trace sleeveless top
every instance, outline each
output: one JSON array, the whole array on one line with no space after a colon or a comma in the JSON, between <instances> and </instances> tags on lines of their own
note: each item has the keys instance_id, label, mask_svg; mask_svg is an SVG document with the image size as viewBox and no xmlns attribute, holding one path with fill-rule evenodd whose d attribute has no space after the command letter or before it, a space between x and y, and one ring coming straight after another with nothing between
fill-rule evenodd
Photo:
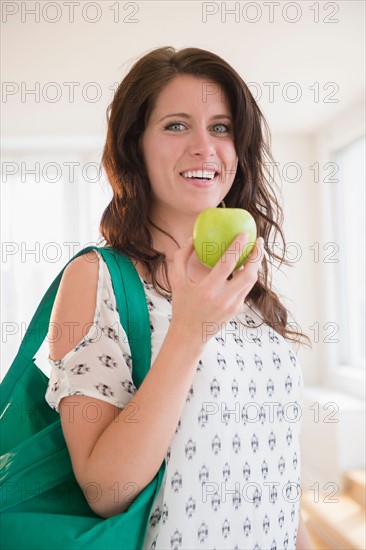
<instances>
[{"instance_id":1,"label":"sleeveless top","mask_svg":"<svg viewBox=\"0 0 366 550\"><path fill-rule=\"evenodd\" d=\"M300 437L303 396L303 378L300 365L292 345L269 326L262 323L259 313L245 303L239 314L219 327L215 335L208 341L198 362L184 408L165 457L167 465L162 484L150 514L144 548L183 550L191 549L228 550L240 549L267 550L295 550L301 493L300 470ZM59 361L48 359L52 369L45 399L58 412L61 398L70 395L85 395L105 401L122 408L128 403L136 391L131 374L133 368L130 347L124 330L120 323L109 271L100 253L96 251L99 261L99 272L96 305L93 323L81 341ZM149 310L151 329L152 364L158 354L171 320L171 295L161 296L141 276Z\"/></svg>"}]
</instances>

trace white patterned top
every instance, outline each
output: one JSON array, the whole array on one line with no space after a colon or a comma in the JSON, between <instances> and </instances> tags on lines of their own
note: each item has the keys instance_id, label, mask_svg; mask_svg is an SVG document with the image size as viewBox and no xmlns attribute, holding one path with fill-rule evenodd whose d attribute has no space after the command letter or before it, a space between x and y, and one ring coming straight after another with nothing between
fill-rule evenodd
<instances>
[{"instance_id":1,"label":"white patterned top","mask_svg":"<svg viewBox=\"0 0 366 550\"><path fill-rule=\"evenodd\" d=\"M195 549L224 550L246 549L261 550L295 550L300 504L300 436L303 395L303 379L300 365L291 344L275 331L261 322L259 314L244 303L241 313L220 327L216 335L209 340L200 358L184 408L166 456L166 472L150 517L144 549L191 550ZM93 323L86 335L64 358L56 362L49 359L52 369L46 396L47 403L58 411L61 397L71 395L85 395L101 399L122 408L128 403L136 390L131 377L132 364L131 353L126 334L120 323L109 270L99 252L99 271L96 307ZM142 279L151 319L152 363L158 354L171 320L171 297L161 297L148 282Z\"/></svg>"}]
</instances>

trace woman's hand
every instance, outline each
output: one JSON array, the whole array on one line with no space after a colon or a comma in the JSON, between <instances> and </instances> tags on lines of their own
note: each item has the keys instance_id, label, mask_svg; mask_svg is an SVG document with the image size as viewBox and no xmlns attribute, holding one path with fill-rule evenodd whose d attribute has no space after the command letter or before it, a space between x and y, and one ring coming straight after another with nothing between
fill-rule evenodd
<instances>
[{"instance_id":1,"label":"woman's hand","mask_svg":"<svg viewBox=\"0 0 366 550\"><path fill-rule=\"evenodd\" d=\"M233 272L239 257L246 245L248 236L241 233L232 243L220 260L208 274L197 282L193 281L188 275L188 263L194 250L192 237L185 246L175 251L170 277L172 292L172 324L188 337L199 339L203 342L208 340L205 327L213 324L218 326L230 319L239 312L246 297L258 279L258 273L263 257L263 238L258 238L252 251L244 266ZM232 273L232 278L228 278Z\"/></svg>"}]
</instances>

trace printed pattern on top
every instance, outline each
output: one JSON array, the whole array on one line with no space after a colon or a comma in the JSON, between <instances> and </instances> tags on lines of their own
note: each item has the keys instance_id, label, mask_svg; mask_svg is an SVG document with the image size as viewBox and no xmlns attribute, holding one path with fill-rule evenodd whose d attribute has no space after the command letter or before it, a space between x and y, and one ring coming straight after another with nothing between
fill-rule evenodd
<instances>
[{"instance_id":1,"label":"printed pattern on top","mask_svg":"<svg viewBox=\"0 0 366 550\"><path fill-rule=\"evenodd\" d=\"M199 548L213 550L295 550L300 502L300 439L303 392L303 379L300 365L292 346L278 333L263 323L257 311L245 303L239 314L219 327L207 326L207 332L214 331L197 364L197 368L172 440L165 457L167 465L163 481L150 515L144 549L185 550ZM136 390L132 382L130 349L119 318L108 268L99 254L98 294L93 326L82 341L60 362L51 362L53 370L46 396L48 403L56 409L62 396L76 394L96 397L121 407L126 405ZM171 296L158 296L151 284L143 281L150 317L153 362L158 354L171 320Z\"/></svg>"},{"instance_id":2,"label":"printed pattern on top","mask_svg":"<svg viewBox=\"0 0 366 550\"><path fill-rule=\"evenodd\" d=\"M99 266L96 305L93 321L81 341L60 360L54 361L48 356L48 360L51 367L51 374L46 394L46 402L59 413L59 404L62 397L76 395L85 395L106 401L120 408L124 407L130 400L136 390L132 377L132 356L126 333L120 323L118 311L109 271L99 251L95 251L98 257Z\"/></svg>"}]
</instances>

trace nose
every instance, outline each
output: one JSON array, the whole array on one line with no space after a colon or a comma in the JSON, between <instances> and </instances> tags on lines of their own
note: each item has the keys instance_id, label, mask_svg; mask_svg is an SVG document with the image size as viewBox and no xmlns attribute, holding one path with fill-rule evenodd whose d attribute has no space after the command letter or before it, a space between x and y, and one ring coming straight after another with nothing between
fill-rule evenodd
<instances>
[{"instance_id":1,"label":"nose","mask_svg":"<svg viewBox=\"0 0 366 550\"><path fill-rule=\"evenodd\" d=\"M190 137L189 146L189 151L192 156L198 155L205 158L211 156L215 155L214 137L209 134L206 128L197 128L192 133Z\"/></svg>"}]
</instances>

